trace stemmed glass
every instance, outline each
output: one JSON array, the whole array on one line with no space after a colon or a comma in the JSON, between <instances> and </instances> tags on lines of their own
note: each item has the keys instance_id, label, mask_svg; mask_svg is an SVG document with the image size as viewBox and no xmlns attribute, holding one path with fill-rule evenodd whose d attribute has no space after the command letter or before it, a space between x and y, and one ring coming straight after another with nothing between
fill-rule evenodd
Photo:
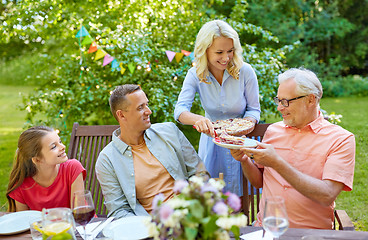
<instances>
[{"instance_id":1,"label":"stemmed glass","mask_svg":"<svg viewBox=\"0 0 368 240\"><path fill-rule=\"evenodd\" d=\"M274 239L279 239L279 235L280 236L288 229L289 225L288 218L283 198L279 196L274 196L276 197L272 197L266 198L265 205L263 223L263 227L265 230L273 235Z\"/></svg>"},{"instance_id":2,"label":"stemmed glass","mask_svg":"<svg viewBox=\"0 0 368 240\"><path fill-rule=\"evenodd\" d=\"M89 190L83 190L85 191L80 191L73 193L72 210L75 221L79 224L83 226L84 232L84 239L87 240L86 226L91 220L94 217L95 213L95 209L93 201L92 196Z\"/></svg>"}]
</instances>

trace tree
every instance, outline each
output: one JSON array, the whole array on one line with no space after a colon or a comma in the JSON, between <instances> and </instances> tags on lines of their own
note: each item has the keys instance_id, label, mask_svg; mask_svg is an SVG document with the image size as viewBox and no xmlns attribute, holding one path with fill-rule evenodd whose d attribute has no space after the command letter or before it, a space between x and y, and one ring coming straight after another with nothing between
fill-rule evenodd
<instances>
[{"instance_id":1,"label":"tree","mask_svg":"<svg viewBox=\"0 0 368 240\"><path fill-rule=\"evenodd\" d=\"M278 42L277 38L267 31L246 21L247 2L235 0L230 14L226 16L218 13L215 9L221 9L221 1L187 0L130 1L122 0L73 2L68 0L61 3L55 0L34 2L26 0L8 4L1 17L5 23L0 28L5 37L0 38L2 44L16 43L30 46L38 51L40 63L49 65L48 70L39 73L40 83L39 89L24 99L24 108L28 111L28 120L30 125L43 123L63 130L62 135L68 134L73 122L77 121L83 124L106 124L115 123L109 110L108 101L110 91L117 85L128 83L140 84L150 99L153 122L173 121L173 110L185 75L192 63L190 57L185 57L178 63L174 60L170 63L165 54L166 50L179 52L183 49L189 51L193 50L196 34L204 23L215 18L226 19L239 33L244 49L244 57L255 69L259 79L262 112L263 116L276 113L276 108L272 100L276 93L276 78L283 67L284 54L293 46L283 46L277 49L266 47L258 48L256 44L247 44L249 36L257 36L263 43ZM85 36L78 38L74 37L83 26L99 47L120 62L125 70L124 75L119 71L112 71L111 64L103 67L101 60L94 61L95 53L88 54L89 44L82 44ZM193 107L196 111L200 111L198 100ZM37 118L41 112L47 118Z\"/></svg>"},{"instance_id":2,"label":"tree","mask_svg":"<svg viewBox=\"0 0 368 240\"><path fill-rule=\"evenodd\" d=\"M274 33L280 40L279 45L290 44L299 41L300 43L298 48L287 55L287 62L290 67L295 67L304 66L313 70L322 76L327 79L334 79L336 76L359 73L368 74L368 49L367 41L368 37L367 22L368 18L366 12L368 5L367 1L350 0L346 1L328 0L286 0L281 1L263 0L249 0L248 19L253 24L260 25Z\"/></svg>"}]
</instances>

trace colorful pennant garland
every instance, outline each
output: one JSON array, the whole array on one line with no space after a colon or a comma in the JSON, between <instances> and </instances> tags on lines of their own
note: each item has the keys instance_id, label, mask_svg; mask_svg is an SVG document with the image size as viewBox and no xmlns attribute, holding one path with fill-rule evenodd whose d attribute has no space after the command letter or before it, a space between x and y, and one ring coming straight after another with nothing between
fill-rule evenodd
<instances>
[{"instance_id":1,"label":"colorful pennant garland","mask_svg":"<svg viewBox=\"0 0 368 240\"><path fill-rule=\"evenodd\" d=\"M111 63L111 70L112 72L116 70L121 72L123 75L127 69L123 67L123 62L118 62L115 58L102 49L98 47L97 43L93 39L90 35L85 27L81 25L81 28L75 36L79 40L79 44L81 48L82 53L82 45L86 45L90 44L88 51L88 53L92 53L97 52L95 53L94 62L103 58L103 67ZM193 63L194 59L194 53L185 50L181 50L181 52L176 52L167 50L165 52L170 62L175 58L176 62L179 63L184 56L189 56ZM137 65L133 62L130 62L127 67L132 75L135 71ZM152 70L150 62L148 63L146 68L147 72ZM79 64L82 65L82 56ZM173 75L177 76L177 72ZM187 65L183 66L187 68Z\"/></svg>"}]
</instances>

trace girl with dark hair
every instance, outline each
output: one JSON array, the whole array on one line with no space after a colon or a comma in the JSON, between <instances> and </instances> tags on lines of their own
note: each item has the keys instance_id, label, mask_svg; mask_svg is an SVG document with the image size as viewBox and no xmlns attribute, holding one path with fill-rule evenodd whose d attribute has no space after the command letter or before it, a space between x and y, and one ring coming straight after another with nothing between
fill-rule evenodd
<instances>
[{"instance_id":1,"label":"girl with dark hair","mask_svg":"<svg viewBox=\"0 0 368 240\"><path fill-rule=\"evenodd\" d=\"M44 126L36 126L25 131L20 135L13 168L10 174L10 178L6 195L8 199L9 207L8 211L13 212L27 210L41 210L45 208L66 207L70 208L73 194L74 192L84 190L84 180L86 175L86 171L83 167L80 162L74 159L69 160L65 152L65 145L63 145L57 133L51 128Z\"/></svg>"}]
</instances>

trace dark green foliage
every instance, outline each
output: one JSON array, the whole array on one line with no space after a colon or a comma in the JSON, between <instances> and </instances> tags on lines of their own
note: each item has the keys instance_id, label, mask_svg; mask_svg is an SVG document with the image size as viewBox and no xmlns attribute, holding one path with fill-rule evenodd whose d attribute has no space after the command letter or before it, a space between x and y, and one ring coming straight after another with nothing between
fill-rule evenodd
<instances>
[{"instance_id":1,"label":"dark green foliage","mask_svg":"<svg viewBox=\"0 0 368 240\"><path fill-rule=\"evenodd\" d=\"M341 77L338 77L329 81L323 81L322 83L324 91L324 96L329 97L334 97L357 96L368 96L368 78L363 78L357 75L353 76Z\"/></svg>"},{"instance_id":2,"label":"dark green foliage","mask_svg":"<svg viewBox=\"0 0 368 240\"><path fill-rule=\"evenodd\" d=\"M319 74L324 78L328 76L334 77L343 75L361 73L368 74L368 27L367 29L368 17L366 11L368 8L368 2L358 0L338 1L322 0L318 1L312 0L285 0L281 1L265 0L249 0L249 10L247 14L247 20L254 24L262 26L270 31L279 38L281 45L293 43L299 41L299 48L287 55L287 62L290 67L296 67L303 66L311 69Z\"/></svg>"}]
</instances>

